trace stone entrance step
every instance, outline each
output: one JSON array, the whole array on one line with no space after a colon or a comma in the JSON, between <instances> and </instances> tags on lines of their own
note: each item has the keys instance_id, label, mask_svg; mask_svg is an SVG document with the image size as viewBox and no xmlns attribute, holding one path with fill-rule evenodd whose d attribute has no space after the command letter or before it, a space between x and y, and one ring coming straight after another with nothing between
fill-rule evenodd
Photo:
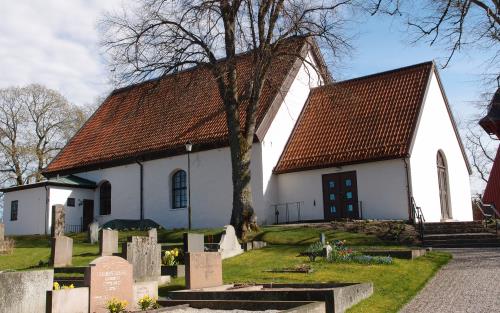
<instances>
[{"instance_id":1,"label":"stone entrance step","mask_svg":"<svg viewBox=\"0 0 500 313\"><path fill-rule=\"evenodd\" d=\"M431 247L442 248L447 247L451 248L458 247L500 247L500 239L496 234L489 231L485 228L481 222L441 222L439 223L425 223L423 242L424 246Z\"/></svg>"},{"instance_id":2,"label":"stone entrance step","mask_svg":"<svg viewBox=\"0 0 500 313\"><path fill-rule=\"evenodd\" d=\"M425 234L443 234L464 233L480 233L487 232L483 226L481 222L441 222L439 223L425 223L424 228L425 226Z\"/></svg>"},{"instance_id":3,"label":"stone entrance step","mask_svg":"<svg viewBox=\"0 0 500 313\"><path fill-rule=\"evenodd\" d=\"M495 234L488 231L481 222L444 222L442 223L425 223L423 243L426 247L445 248L480 247L500 247L500 238Z\"/></svg>"}]
</instances>

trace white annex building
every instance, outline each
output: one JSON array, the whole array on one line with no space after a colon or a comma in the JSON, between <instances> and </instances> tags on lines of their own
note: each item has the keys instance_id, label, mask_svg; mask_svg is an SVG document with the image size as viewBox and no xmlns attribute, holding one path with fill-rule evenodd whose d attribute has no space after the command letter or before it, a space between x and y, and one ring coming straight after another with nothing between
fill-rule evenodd
<instances>
[{"instance_id":1,"label":"white annex building","mask_svg":"<svg viewBox=\"0 0 500 313\"><path fill-rule=\"evenodd\" d=\"M315 75L311 64L324 68L322 57L314 42L301 38L291 42L288 48L300 51L302 58L283 57L272 64L271 75L265 85L257 114L257 127L252 156L252 187L254 208L260 224L345 218L366 219L411 219L414 205L421 207L427 222L447 220L472 221L469 179L470 168L437 71L433 63L429 62L341 82L333 82L328 74ZM198 67L144 83L115 90L45 170L47 181L35 184L5 188L4 218L6 234L33 234L50 233L51 207L55 204L65 205L67 231L84 229L95 219L101 224L116 219L134 220L150 219L167 228L182 228L187 226L188 186L191 191L192 222L194 228L222 226L229 223L232 205L231 169L225 115L215 81L207 69ZM243 87L251 60L250 54L241 54L237 64L240 81ZM188 159L185 142L192 142L188 174Z\"/></svg>"}]
</instances>

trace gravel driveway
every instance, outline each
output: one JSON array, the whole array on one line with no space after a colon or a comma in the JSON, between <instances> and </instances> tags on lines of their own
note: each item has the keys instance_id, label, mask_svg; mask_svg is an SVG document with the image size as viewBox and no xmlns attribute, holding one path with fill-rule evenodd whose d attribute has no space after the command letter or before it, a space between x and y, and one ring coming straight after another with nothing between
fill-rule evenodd
<instances>
[{"instance_id":1,"label":"gravel driveway","mask_svg":"<svg viewBox=\"0 0 500 313\"><path fill-rule=\"evenodd\" d=\"M483 312L500 312L500 248L465 248L463 249L441 249L453 253L453 259L436 274L413 300L404 307L400 312L408 313L412 312L429 312L434 313L451 312L455 313L464 312L478 313Z\"/></svg>"}]
</instances>

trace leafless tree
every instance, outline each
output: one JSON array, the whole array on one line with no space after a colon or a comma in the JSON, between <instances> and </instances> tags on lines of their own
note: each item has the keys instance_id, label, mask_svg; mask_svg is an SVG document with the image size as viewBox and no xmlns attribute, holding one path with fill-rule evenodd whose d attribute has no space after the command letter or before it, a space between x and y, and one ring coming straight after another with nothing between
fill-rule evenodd
<instances>
[{"instance_id":1,"label":"leafless tree","mask_svg":"<svg viewBox=\"0 0 500 313\"><path fill-rule=\"evenodd\" d=\"M307 0L265 0L261 1L245 0L195 0L191 1L177 0L140 0L138 6L125 8L120 14L107 15L102 21L103 45L111 57L111 65L118 81L126 84L172 73L193 66L204 66L208 68L216 81L225 111L232 166L233 202L231 222L240 236L246 232L250 218L254 215L250 184L251 174L250 169L251 153L256 124L256 110L263 87L270 78L269 68L273 60L294 53L284 47L285 40L294 36L307 36L315 38L335 55L349 47L344 31L346 21L343 14L351 7L351 0L333 0L329 1ZM251 76L244 89L237 89L238 78L236 68L237 53L250 51L252 59ZM240 122L240 110L245 112L245 120ZM222 57L225 61L219 62Z\"/></svg>"},{"instance_id":2,"label":"leafless tree","mask_svg":"<svg viewBox=\"0 0 500 313\"><path fill-rule=\"evenodd\" d=\"M494 0L370 0L370 10L373 15L380 12L388 14L404 16L408 21L408 25L417 32L415 40L427 40L432 45L439 43L443 44L448 48L449 53L442 67L446 67L457 52L467 47L479 49L489 56L489 73L500 83L500 1Z\"/></svg>"},{"instance_id":3,"label":"leafless tree","mask_svg":"<svg viewBox=\"0 0 500 313\"><path fill-rule=\"evenodd\" d=\"M20 88L9 88L0 90L0 143L1 151L0 160L2 163L1 171L3 175L2 179L4 183L9 179L14 179L17 185L24 185L26 174L29 170L30 160L28 150L29 150L23 126L27 124L28 118L26 111L18 100L21 94Z\"/></svg>"},{"instance_id":4,"label":"leafless tree","mask_svg":"<svg viewBox=\"0 0 500 313\"><path fill-rule=\"evenodd\" d=\"M498 139L488 135L478 126L477 121L474 121L467 126L465 136L465 147L467 151L472 165L477 177L486 183L488 182L489 174L496 155L498 144Z\"/></svg>"},{"instance_id":5,"label":"leafless tree","mask_svg":"<svg viewBox=\"0 0 500 313\"><path fill-rule=\"evenodd\" d=\"M85 121L87 113L79 107L68 102L60 93L42 86L34 84L23 87L13 87L0 90L0 170L2 174L0 184L4 185L12 181L17 185L22 185L32 181L39 181L44 180L41 171Z\"/></svg>"}]
</instances>

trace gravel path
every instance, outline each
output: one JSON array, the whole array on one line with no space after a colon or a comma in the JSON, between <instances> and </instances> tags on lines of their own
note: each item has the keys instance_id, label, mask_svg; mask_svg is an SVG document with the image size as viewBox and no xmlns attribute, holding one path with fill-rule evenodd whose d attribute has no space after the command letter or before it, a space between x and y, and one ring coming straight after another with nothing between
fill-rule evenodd
<instances>
[{"instance_id":1,"label":"gravel path","mask_svg":"<svg viewBox=\"0 0 500 313\"><path fill-rule=\"evenodd\" d=\"M455 313L468 312L474 313L491 312L500 312L500 248L469 248L465 249L443 249L453 254L453 259L437 273L435 277L431 280L417 296L400 311L400 313L411 313L425 312L438 313L451 312Z\"/></svg>"}]
</instances>

